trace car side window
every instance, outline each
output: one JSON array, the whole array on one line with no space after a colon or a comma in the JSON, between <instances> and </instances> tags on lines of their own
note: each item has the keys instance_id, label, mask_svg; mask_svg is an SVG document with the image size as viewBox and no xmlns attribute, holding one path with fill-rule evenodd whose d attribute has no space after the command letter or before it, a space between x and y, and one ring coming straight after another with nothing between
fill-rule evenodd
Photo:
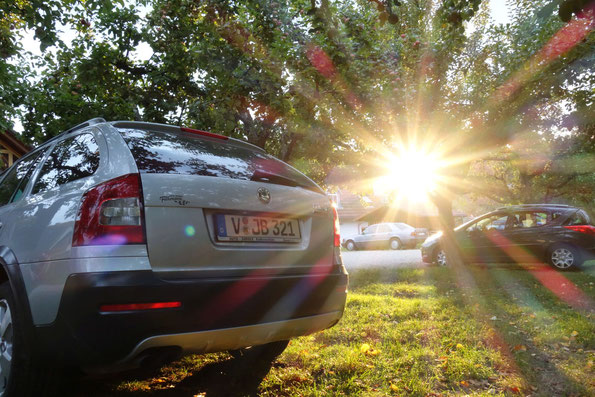
<instances>
[{"instance_id":1,"label":"car side window","mask_svg":"<svg viewBox=\"0 0 595 397\"><path fill-rule=\"evenodd\" d=\"M364 230L364 234L372 234L376 233L377 227L376 225L373 225L368 227Z\"/></svg>"},{"instance_id":2,"label":"car side window","mask_svg":"<svg viewBox=\"0 0 595 397\"><path fill-rule=\"evenodd\" d=\"M20 200L23 196L25 190L31 179L33 173L39 163L43 159L45 150L39 152L34 161L32 166L29 169L25 176L21 181L18 186L12 197L11 202L16 202Z\"/></svg>"},{"instance_id":3,"label":"car side window","mask_svg":"<svg viewBox=\"0 0 595 397\"><path fill-rule=\"evenodd\" d=\"M524 212L512 214L509 220L509 228L515 229L524 228L530 228L542 226L548 224L548 215L546 212L533 211L529 212Z\"/></svg>"},{"instance_id":4,"label":"car side window","mask_svg":"<svg viewBox=\"0 0 595 397\"><path fill-rule=\"evenodd\" d=\"M387 225L379 225L378 228L378 233L387 233L391 231L390 227Z\"/></svg>"},{"instance_id":5,"label":"car side window","mask_svg":"<svg viewBox=\"0 0 595 397\"><path fill-rule=\"evenodd\" d=\"M0 206L7 204L12 201L18 200L21 196L30 175L30 171L32 170L33 166L40 157L42 152L38 151L20 161L12 167L3 179L0 185ZM19 189L22 189L19 194ZM27 181L23 183L25 179Z\"/></svg>"},{"instance_id":6,"label":"car side window","mask_svg":"<svg viewBox=\"0 0 595 397\"><path fill-rule=\"evenodd\" d=\"M94 174L99 165L99 148L93 136L89 133L85 133L65 140L56 145L49 157L43 166L39 176L33 188L32 193L35 194L49 190L56 187Z\"/></svg>"},{"instance_id":7,"label":"car side window","mask_svg":"<svg viewBox=\"0 0 595 397\"><path fill-rule=\"evenodd\" d=\"M508 215L499 215L495 215L482 219L465 229L469 232L475 232L479 231L482 232L494 230L501 230L505 229Z\"/></svg>"}]
</instances>

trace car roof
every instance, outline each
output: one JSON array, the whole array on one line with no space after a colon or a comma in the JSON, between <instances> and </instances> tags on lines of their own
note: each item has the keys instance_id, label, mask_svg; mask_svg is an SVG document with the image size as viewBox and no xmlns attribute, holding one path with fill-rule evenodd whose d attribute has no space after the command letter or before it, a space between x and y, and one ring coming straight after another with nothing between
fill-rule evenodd
<instances>
[{"instance_id":1,"label":"car roof","mask_svg":"<svg viewBox=\"0 0 595 397\"><path fill-rule=\"evenodd\" d=\"M107 122L104 118L98 117L86 121L75 126L53 137L39 145L38 148L45 146L72 132L92 125L103 124L108 124L117 128L128 128L151 129L161 131L180 132L180 126L164 124L135 121L115 121ZM229 137L225 137L227 142L248 148L260 152L267 153L264 149L245 141Z\"/></svg>"},{"instance_id":2,"label":"car roof","mask_svg":"<svg viewBox=\"0 0 595 397\"><path fill-rule=\"evenodd\" d=\"M534 210L534 209L567 210L576 210L579 208L571 206L560 204L552 204L545 203L541 204L525 204L508 206L499 208L493 212L511 211Z\"/></svg>"}]
</instances>

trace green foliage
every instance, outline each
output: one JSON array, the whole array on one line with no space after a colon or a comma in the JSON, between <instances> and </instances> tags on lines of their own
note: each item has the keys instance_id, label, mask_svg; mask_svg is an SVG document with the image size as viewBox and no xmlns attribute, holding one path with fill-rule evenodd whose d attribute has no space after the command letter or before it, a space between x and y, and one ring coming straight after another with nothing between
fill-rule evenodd
<instances>
[{"instance_id":1,"label":"green foliage","mask_svg":"<svg viewBox=\"0 0 595 397\"><path fill-rule=\"evenodd\" d=\"M240 2L221 0L146 0L110 1L54 0L46 3L34 0L0 1L0 93L0 126L8 127L16 117L25 126L25 137L37 143L89 118L130 119L187 125L247 140L298 166L320 183L337 166L352 167L363 180L373 176L382 160L377 153L399 144L419 144L456 159L462 146L478 155L499 153L518 135L528 134L537 139L545 133L547 144L573 147L568 156L592 156L594 73L589 73L594 57L594 35L588 34L568 51L545 62L539 58L556 32L564 26L557 14L558 1L509 1L513 23L503 26L490 22L488 3L477 0L418 1L360 0L251 0ZM476 159L469 157L446 170L452 193L474 191L474 185L461 183ZM34 32L45 52L41 58L26 56L18 41L26 28ZM570 132L564 143L559 143L554 131ZM151 57L138 58L138 48L150 48ZM554 186L561 181L554 179L539 186ZM573 180L583 182L588 175L577 175ZM57 30L69 31L68 42Z\"/></svg>"}]
</instances>

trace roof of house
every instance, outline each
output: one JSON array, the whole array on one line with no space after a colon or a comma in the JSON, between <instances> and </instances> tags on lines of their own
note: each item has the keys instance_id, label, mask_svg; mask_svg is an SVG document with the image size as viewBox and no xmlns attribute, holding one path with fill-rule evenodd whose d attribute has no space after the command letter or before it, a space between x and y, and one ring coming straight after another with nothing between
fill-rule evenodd
<instances>
[{"instance_id":1,"label":"roof of house","mask_svg":"<svg viewBox=\"0 0 595 397\"><path fill-rule=\"evenodd\" d=\"M357 195L350 192L346 190L337 191L338 200L338 204L337 211L341 222L354 221L358 218L368 213L373 208L367 208L363 203L361 198Z\"/></svg>"},{"instance_id":2,"label":"roof of house","mask_svg":"<svg viewBox=\"0 0 595 397\"><path fill-rule=\"evenodd\" d=\"M21 140L15 133L8 130L5 130L0 136L0 146L4 147L10 150L15 153L20 157L31 150L30 146L22 142Z\"/></svg>"}]
</instances>

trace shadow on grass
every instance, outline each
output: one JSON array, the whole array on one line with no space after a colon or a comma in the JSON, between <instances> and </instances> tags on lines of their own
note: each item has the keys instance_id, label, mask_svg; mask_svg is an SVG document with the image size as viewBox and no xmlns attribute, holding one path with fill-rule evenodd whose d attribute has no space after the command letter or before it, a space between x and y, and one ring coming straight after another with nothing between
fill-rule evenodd
<instances>
[{"instance_id":1,"label":"shadow on grass","mask_svg":"<svg viewBox=\"0 0 595 397\"><path fill-rule=\"evenodd\" d=\"M140 369L117 375L105 376L83 379L76 390L72 395L78 397L88 397L111 396L115 397L136 396L183 397L206 396L210 397L229 396L257 396L259 386L273 365L270 361L254 362L249 363L240 358L227 359L223 358L219 361L210 362L179 380L168 376L163 370L155 369Z\"/></svg>"},{"instance_id":2,"label":"shadow on grass","mask_svg":"<svg viewBox=\"0 0 595 397\"><path fill-rule=\"evenodd\" d=\"M457 269L440 267L429 267L417 269L398 269L380 268L359 270L351 275L350 290L355 293L370 293L376 284L406 283L432 285L436 295L444 298L442 305L454 307L488 329L484 342L486 346L499 352L505 364L502 368L497 368L500 377L518 378L523 386L520 390L530 394L543 395L589 395L593 391L583 367L569 368L574 362L587 361L594 344L592 315L595 311L592 289L594 279L590 272L577 271L559 272L547 265L541 263L527 264L475 264L463 266ZM573 336L574 329L580 329L580 341ZM508 391L514 393L520 392L517 387L511 387Z\"/></svg>"},{"instance_id":3,"label":"shadow on grass","mask_svg":"<svg viewBox=\"0 0 595 397\"><path fill-rule=\"evenodd\" d=\"M577 306L565 298L556 287L568 285L582 293L570 280L546 265L538 264L498 264L465 266L452 272L450 281L443 278L435 282L437 293L445 295L453 290L453 284L457 286L457 294L448 302L461 308L474 306L473 314L475 321L485 324L491 329L491 337L485 342L489 347L499 351L508 366L500 371L522 378L527 393L530 390L538 395L589 395L591 391L582 383L571 377L563 370L564 366L563 361L568 359L573 352L565 346L561 353L553 346L544 348L543 344L539 345L533 341L548 334L548 327L569 328L565 322L572 324L577 318L585 320L585 314L593 311L592 300L583 293L585 301ZM586 336L585 348L591 347L591 336ZM574 277L592 279L588 274L575 274ZM523 330L516 326L521 322L527 323ZM533 312L539 312L542 318L537 318Z\"/></svg>"}]
</instances>

